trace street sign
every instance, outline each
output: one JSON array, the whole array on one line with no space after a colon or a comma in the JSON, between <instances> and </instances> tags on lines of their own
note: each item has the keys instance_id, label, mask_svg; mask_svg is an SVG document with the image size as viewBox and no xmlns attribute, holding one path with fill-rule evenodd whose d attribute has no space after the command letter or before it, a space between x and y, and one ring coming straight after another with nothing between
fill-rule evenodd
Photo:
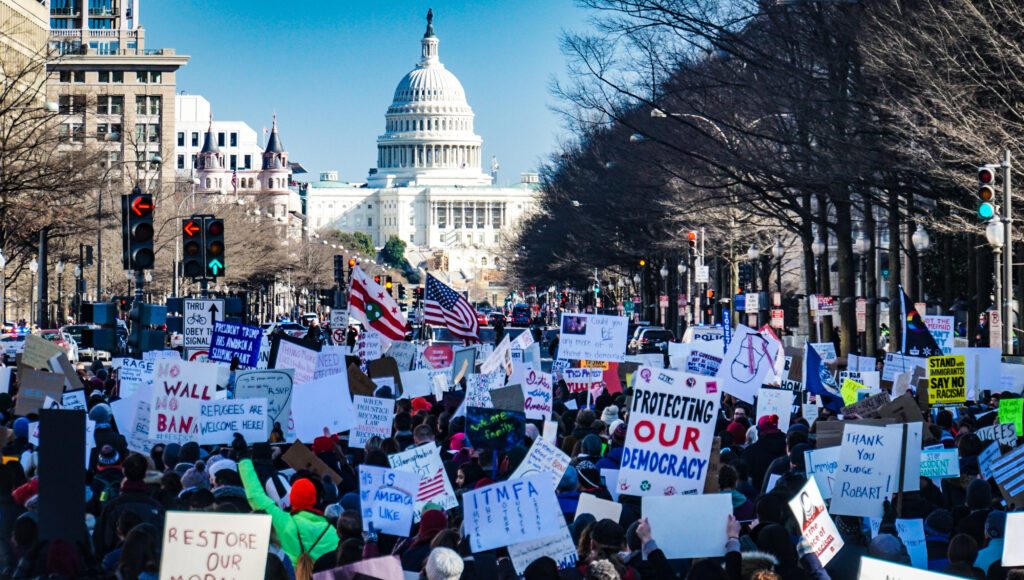
<instances>
[{"instance_id":1,"label":"street sign","mask_svg":"<svg viewBox=\"0 0 1024 580\"><path fill-rule=\"evenodd\" d=\"M624 312L628 313L632 313L634 310L634 305L633 301L629 300L624 302L623 305Z\"/></svg>"},{"instance_id":2,"label":"street sign","mask_svg":"<svg viewBox=\"0 0 1024 580\"><path fill-rule=\"evenodd\" d=\"M817 295L818 301L818 306L817 311L821 314L828 314L834 312L835 308L834 303L834 298L831 296Z\"/></svg>"},{"instance_id":3,"label":"street sign","mask_svg":"<svg viewBox=\"0 0 1024 580\"><path fill-rule=\"evenodd\" d=\"M736 294L734 297L734 303L736 311L746 311L746 295L742 294Z\"/></svg>"},{"instance_id":4,"label":"street sign","mask_svg":"<svg viewBox=\"0 0 1024 580\"><path fill-rule=\"evenodd\" d=\"M773 328L782 329L784 326L784 310L780 309L772 309L771 312L771 327Z\"/></svg>"},{"instance_id":5,"label":"street sign","mask_svg":"<svg viewBox=\"0 0 1024 580\"><path fill-rule=\"evenodd\" d=\"M338 328L332 328L332 341L337 345L342 345L346 344L346 331L344 327Z\"/></svg>"},{"instance_id":6,"label":"street sign","mask_svg":"<svg viewBox=\"0 0 1024 580\"><path fill-rule=\"evenodd\" d=\"M662 308L667 308L668 306L668 296L666 295L660 295L659 298L659 307Z\"/></svg>"},{"instance_id":7,"label":"street sign","mask_svg":"<svg viewBox=\"0 0 1024 580\"><path fill-rule=\"evenodd\" d=\"M989 326L989 344L991 347L998 348L1002 346L1002 332L1001 313L997 310L987 310Z\"/></svg>"},{"instance_id":8,"label":"street sign","mask_svg":"<svg viewBox=\"0 0 1024 580\"><path fill-rule=\"evenodd\" d=\"M344 329L348 324L349 312L347 307L345 308L336 308L331 311L330 316L330 324L332 329Z\"/></svg>"},{"instance_id":9,"label":"street sign","mask_svg":"<svg viewBox=\"0 0 1024 580\"><path fill-rule=\"evenodd\" d=\"M187 349L196 348L208 349L211 343L214 321L223 321L225 308L224 300L218 299L182 299L183 347Z\"/></svg>"},{"instance_id":10,"label":"street sign","mask_svg":"<svg viewBox=\"0 0 1024 580\"><path fill-rule=\"evenodd\" d=\"M866 331L866 309L867 299L856 299L856 332L861 333Z\"/></svg>"},{"instance_id":11,"label":"street sign","mask_svg":"<svg viewBox=\"0 0 1024 580\"><path fill-rule=\"evenodd\" d=\"M186 349L185 353L187 361L194 362L207 362L209 353L207 349Z\"/></svg>"},{"instance_id":12,"label":"street sign","mask_svg":"<svg viewBox=\"0 0 1024 580\"><path fill-rule=\"evenodd\" d=\"M745 312L751 312L756 313L759 309L759 293L753 292L745 295Z\"/></svg>"},{"instance_id":13,"label":"street sign","mask_svg":"<svg viewBox=\"0 0 1024 580\"><path fill-rule=\"evenodd\" d=\"M709 283L709 266L698 266L696 269L695 278L695 282L699 284L702 283Z\"/></svg>"}]
</instances>

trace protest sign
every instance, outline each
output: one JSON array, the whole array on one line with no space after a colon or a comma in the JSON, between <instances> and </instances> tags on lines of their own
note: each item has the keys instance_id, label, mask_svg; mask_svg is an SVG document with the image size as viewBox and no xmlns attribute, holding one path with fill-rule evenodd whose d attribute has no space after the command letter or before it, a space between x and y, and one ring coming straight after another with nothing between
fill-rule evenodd
<instances>
[{"instance_id":1,"label":"protest sign","mask_svg":"<svg viewBox=\"0 0 1024 580\"><path fill-rule=\"evenodd\" d=\"M1002 566L1006 567L1019 566L1024 565L1024 551L1019 548L1024 545L1024 512L1017 511L1006 514L1006 518L1004 540L1002 558Z\"/></svg>"},{"instance_id":2,"label":"protest sign","mask_svg":"<svg viewBox=\"0 0 1024 580\"><path fill-rule=\"evenodd\" d=\"M805 469L808 476L813 476L820 494L826 499L830 499L833 495L839 464L840 446L835 446L816 449L805 450Z\"/></svg>"},{"instance_id":3,"label":"protest sign","mask_svg":"<svg viewBox=\"0 0 1024 580\"><path fill-rule=\"evenodd\" d=\"M313 574L312 580L415 580L410 577L411 573L402 570L399 556L390 555L360 560L353 563Z\"/></svg>"},{"instance_id":4,"label":"protest sign","mask_svg":"<svg viewBox=\"0 0 1024 580\"><path fill-rule=\"evenodd\" d=\"M367 373L376 383L378 379L389 378L393 379L392 392L397 397L403 390L400 371L396 362L392 357L383 357L366 363Z\"/></svg>"},{"instance_id":5,"label":"protest sign","mask_svg":"<svg viewBox=\"0 0 1024 580\"><path fill-rule=\"evenodd\" d=\"M824 343L809 343L809 346L817 352L822 361L827 363L836 361L837 355L834 342L826 342Z\"/></svg>"},{"instance_id":6,"label":"protest sign","mask_svg":"<svg viewBox=\"0 0 1024 580\"><path fill-rule=\"evenodd\" d=\"M960 469L958 453L957 449L944 449L940 450L921 451L920 463L920 476L937 479L946 478L960 477Z\"/></svg>"},{"instance_id":7,"label":"protest sign","mask_svg":"<svg viewBox=\"0 0 1024 580\"><path fill-rule=\"evenodd\" d=\"M588 392L594 385L602 383L603 371L599 369L575 368L568 368L563 373L563 377L570 393L575 393Z\"/></svg>"},{"instance_id":8,"label":"protest sign","mask_svg":"<svg viewBox=\"0 0 1024 580\"><path fill-rule=\"evenodd\" d=\"M120 397L125 398L131 397L141 385L153 383L154 360L143 360L128 358L123 358L120 368L118 369L119 391Z\"/></svg>"},{"instance_id":9,"label":"protest sign","mask_svg":"<svg viewBox=\"0 0 1024 580\"><path fill-rule=\"evenodd\" d=\"M42 406L47 396L56 400L60 400L64 389L64 379L62 375L41 370L28 369L19 372L19 389L14 413L23 416L33 413L37 413Z\"/></svg>"},{"instance_id":10,"label":"protest sign","mask_svg":"<svg viewBox=\"0 0 1024 580\"><path fill-rule=\"evenodd\" d=\"M281 457L284 462L292 468L297 471L307 470L322 478L327 477L331 479L335 484L340 484L342 480L340 475L331 468L312 452L308 446L304 445L299 441L295 441Z\"/></svg>"},{"instance_id":11,"label":"protest sign","mask_svg":"<svg viewBox=\"0 0 1024 580\"><path fill-rule=\"evenodd\" d=\"M343 375L335 375L294 386L292 392L292 418L294 425L295 436L302 441L311 443L315 438L322 435L322 429L326 427L330 433L338 433L349 430L354 426L355 412L348 392L347 381L339 380Z\"/></svg>"},{"instance_id":12,"label":"protest sign","mask_svg":"<svg viewBox=\"0 0 1024 580\"><path fill-rule=\"evenodd\" d=\"M939 573L897 564L884 560L880 560L866 556L861 556L858 580L948 580L950 576Z\"/></svg>"},{"instance_id":13,"label":"protest sign","mask_svg":"<svg viewBox=\"0 0 1024 580\"><path fill-rule=\"evenodd\" d=\"M198 423L198 444L206 445L231 444L234 433L239 433L250 443L267 441L271 426L267 420L267 400L262 398L251 398L247 399L231 399L204 401L200 405Z\"/></svg>"},{"instance_id":14,"label":"protest sign","mask_svg":"<svg viewBox=\"0 0 1024 580\"><path fill-rule=\"evenodd\" d=\"M904 441L904 464L903 468L904 472L902 492L919 491L920 487L920 466L922 446L923 430L924 424L920 422L886 425L887 429L896 432L898 437ZM894 490L898 482L898 476L894 485ZM897 467L900 462L897 458ZM899 473L897 468L895 475Z\"/></svg>"},{"instance_id":15,"label":"protest sign","mask_svg":"<svg viewBox=\"0 0 1024 580\"><path fill-rule=\"evenodd\" d=\"M1024 403L1024 399L1020 398L1006 398L999 401L998 419L999 423L1007 423L1014 424L1016 428L1016 436L1021 437L1024 433Z\"/></svg>"},{"instance_id":16,"label":"protest sign","mask_svg":"<svg viewBox=\"0 0 1024 580\"><path fill-rule=\"evenodd\" d=\"M209 360L231 363L233 359L237 359L242 366L253 368L257 365L263 337L263 332L259 327L249 326L238 323L218 320L214 322L209 354Z\"/></svg>"},{"instance_id":17,"label":"protest sign","mask_svg":"<svg viewBox=\"0 0 1024 580\"><path fill-rule=\"evenodd\" d=\"M938 405L962 403L966 401L966 364L964 355L928 357L928 402L932 405Z\"/></svg>"},{"instance_id":18,"label":"protest sign","mask_svg":"<svg viewBox=\"0 0 1024 580\"><path fill-rule=\"evenodd\" d=\"M793 391L776 388L767 385L763 385L758 389L757 406L757 420L760 422L761 417L775 415L778 417L778 428L783 432L787 432L789 428L793 401Z\"/></svg>"},{"instance_id":19,"label":"protest sign","mask_svg":"<svg viewBox=\"0 0 1024 580\"><path fill-rule=\"evenodd\" d=\"M292 382L293 369L270 369L266 370L253 369L236 371L235 388L235 399L264 398L267 402L267 420L271 430L275 424L280 423L284 435L290 438L294 432L294 427L291 416L292 394L293 387Z\"/></svg>"},{"instance_id":20,"label":"protest sign","mask_svg":"<svg viewBox=\"0 0 1024 580\"><path fill-rule=\"evenodd\" d=\"M480 372L484 374L493 372L499 368L502 368L509 372L512 364L511 355L511 343L509 335L505 333L505 336L492 352L480 365Z\"/></svg>"},{"instance_id":21,"label":"protest sign","mask_svg":"<svg viewBox=\"0 0 1024 580\"><path fill-rule=\"evenodd\" d=\"M497 451L504 451L522 442L525 437L525 414L498 409L466 406L466 437L474 449L491 449Z\"/></svg>"},{"instance_id":22,"label":"protest sign","mask_svg":"<svg viewBox=\"0 0 1024 580\"><path fill-rule=\"evenodd\" d=\"M377 387L371 379L364 374L356 364L349 364L346 375L349 391L351 395L355 395L372 396Z\"/></svg>"},{"instance_id":23,"label":"protest sign","mask_svg":"<svg viewBox=\"0 0 1024 580\"><path fill-rule=\"evenodd\" d=\"M524 575L527 567L536 560L543 557L549 557L555 561L559 569L573 568L577 561L577 549L563 517L561 518L559 532L554 536L508 545L508 551L517 575Z\"/></svg>"},{"instance_id":24,"label":"protest sign","mask_svg":"<svg viewBox=\"0 0 1024 580\"><path fill-rule=\"evenodd\" d=\"M499 409L516 412L524 412L524 402L525 400L521 384L514 384L504 387L491 389L489 393L491 397L494 408Z\"/></svg>"},{"instance_id":25,"label":"protest sign","mask_svg":"<svg viewBox=\"0 0 1024 580\"><path fill-rule=\"evenodd\" d=\"M610 501L599 498L589 493L580 493L576 511L576 518L581 514L592 514L598 522L603 519L610 519L618 523L622 512L623 505L614 501Z\"/></svg>"},{"instance_id":26,"label":"protest sign","mask_svg":"<svg viewBox=\"0 0 1024 580\"><path fill-rule=\"evenodd\" d=\"M570 457L552 443L542 438L537 438L532 444L526 455L509 479L517 479L538 474L550 474L553 480L552 490L561 479L570 463Z\"/></svg>"},{"instance_id":27,"label":"protest sign","mask_svg":"<svg viewBox=\"0 0 1024 580\"><path fill-rule=\"evenodd\" d=\"M721 398L714 379L681 372L643 367L635 375L629 416L630 422L622 457L619 484L619 492L637 495L671 495L703 491L715 423Z\"/></svg>"},{"instance_id":28,"label":"protest sign","mask_svg":"<svg viewBox=\"0 0 1024 580\"><path fill-rule=\"evenodd\" d=\"M429 396L433 393L433 384L431 380L431 369L419 369L412 371L400 371L401 379L403 386L403 391L400 398L406 398L410 399Z\"/></svg>"},{"instance_id":29,"label":"protest sign","mask_svg":"<svg viewBox=\"0 0 1024 580\"><path fill-rule=\"evenodd\" d=\"M925 315L920 317L944 355L951 355L954 344L955 333L953 316Z\"/></svg>"},{"instance_id":30,"label":"protest sign","mask_svg":"<svg viewBox=\"0 0 1024 580\"><path fill-rule=\"evenodd\" d=\"M899 396L878 408L877 412L880 418L890 418L902 423L919 422L923 422L923 416L920 407L909 393L902 396Z\"/></svg>"},{"instance_id":31,"label":"protest sign","mask_svg":"<svg viewBox=\"0 0 1024 580\"><path fill-rule=\"evenodd\" d=\"M70 362L66 353L61 352L53 357L48 361L50 370L55 373L64 375L65 390L82 390L84 387L74 367Z\"/></svg>"},{"instance_id":32,"label":"protest sign","mask_svg":"<svg viewBox=\"0 0 1024 580\"><path fill-rule=\"evenodd\" d=\"M1017 505L1024 505L1024 446L1020 446L990 462L989 469L1007 503L1013 503Z\"/></svg>"},{"instance_id":33,"label":"protest sign","mask_svg":"<svg viewBox=\"0 0 1024 580\"><path fill-rule=\"evenodd\" d=\"M716 376L723 360L721 356L717 356L710 351L704 351L702 345L698 344L690 347L689 353L685 360L685 369L680 369L692 373L707 376Z\"/></svg>"},{"instance_id":34,"label":"protest sign","mask_svg":"<svg viewBox=\"0 0 1024 580\"><path fill-rule=\"evenodd\" d=\"M314 370L313 378L316 379L346 373L346 354L348 350L347 346L328 345L324 345L318 354Z\"/></svg>"},{"instance_id":35,"label":"protest sign","mask_svg":"<svg viewBox=\"0 0 1024 580\"><path fill-rule=\"evenodd\" d=\"M271 516L263 514L238 514L203 512L167 511L165 520L160 565L160 580L170 580L188 578L262 578L265 573L271 526Z\"/></svg>"},{"instance_id":36,"label":"protest sign","mask_svg":"<svg viewBox=\"0 0 1024 580\"><path fill-rule=\"evenodd\" d=\"M282 337L275 341L271 353L271 368L278 369L294 369L293 378L293 385L297 386L314 380L317 361L319 355L318 351L307 347L304 343L300 343L295 339L288 337Z\"/></svg>"},{"instance_id":37,"label":"protest sign","mask_svg":"<svg viewBox=\"0 0 1024 580\"><path fill-rule=\"evenodd\" d=\"M20 364L39 370L45 370L49 369L49 359L62 353L66 355L66 351L57 344L43 338L38 334L27 334L24 343L24 348L20 360Z\"/></svg>"},{"instance_id":38,"label":"protest sign","mask_svg":"<svg viewBox=\"0 0 1024 580\"><path fill-rule=\"evenodd\" d=\"M198 434L198 419L201 401L213 401L216 392L217 370L216 365L199 362L191 362L169 358L157 360L154 367L154 378L149 422L150 430L149 439L167 443L172 442L182 444L195 439Z\"/></svg>"},{"instance_id":39,"label":"protest sign","mask_svg":"<svg viewBox=\"0 0 1024 580\"><path fill-rule=\"evenodd\" d=\"M888 392L883 391L869 396L853 403L845 406L841 409L841 413L845 416L856 415L862 418L873 418L879 416L879 409L885 405L891 402L890 397Z\"/></svg>"},{"instance_id":40,"label":"protest sign","mask_svg":"<svg viewBox=\"0 0 1024 580\"><path fill-rule=\"evenodd\" d=\"M998 391L1020 394L1024 389L1024 364L1001 362L1000 367L999 387Z\"/></svg>"},{"instance_id":41,"label":"protest sign","mask_svg":"<svg viewBox=\"0 0 1024 580\"><path fill-rule=\"evenodd\" d=\"M914 567L924 569L928 569L928 553L924 527L924 519L896 519L895 524L899 538L907 549L908 554ZM878 535L882 520L878 518L869 518L869 524L872 538Z\"/></svg>"},{"instance_id":42,"label":"protest sign","mask_svg":"<svg viewBox=\"0 0 1024 580\"><path fill-rule=\"evenodd\" d=\"M718 557L726 555L725 546L728 539L726 529L728 518L732 513L732 504L729 494L672 496L652 495L642 497L642 516L648 519L652 530L658 530L658 545L668 559L687 558ZM686 513L686 517L679 516Z\"/></svg>"},{"instance_id":43,"label":"protest sign","mask_svg":"<svg viewBox=\"0 0 1024 580\"><path fill-rule=\"evenodd\" d=\"M70 410L80 410L87 411L87 403L84 389L82 390L68 391L64 392L62 396L61 407Z\"/></svg>"},{"instance_id":44,"label":"protest sign","mask_svg":"<svg viewBox=\"0 0 1024 580\"><path fill-rule=\"evenodd\" d=\"M440 368L452 365L454 352L450 345L431 345L424 348L423 354L422 358L430 368Z\"/></svg>"},{"instance_id":45,"label":"protest sign","mask_svg":"<svg viewBox=\"0 0 1024 580\"><path fill-rule=\"evenodd\" d=\"M990 466L991 462L999 456L1000 452L1000 447L998 442L992 441L978 456L978 460L979 470L982 478L986 480L992 477Z\"/></svg>"},{"instance_id":46,"label":"protest sign","mask_svg":"<svg viewBox=\"0 0 1024 580\"><path fill-rule=\"evenodd\" d=\"M478 374L474 374L467 377L466 381L465 400L465 406L470 407L493 408L493 402L490 395L490 390L485 383L484 377Z\"/></svg>"},{"instance_id":47,"label":"protest sign","mask_svg":"<svg viewBox=\"0 0 1024 580\"><path fill-rule=\"evenodd\" d=\"M458 506L458 501L443 465L440 455L440 448L432 441L388 456L389 463L393 469L416 474L419 478L419 485L416 497L415 513L419 514L428 502L438 503L445 510Z\"/></svg>"},{"instance_id":48,"label":"protest sign","mask_svg":"<svg viewBox=\"0 0 1024 580\"><path fill-rule=\"evenodd\" d=\"M890 352L886 354L881 376L881 380L886 381L895 382L898 373L912 372L915 367L927 369L927 359L918 357L907 356L900 353ZM899 396L895 392L893 396Z\"/></svg>"},{"instance_id":49,"label":"protest sign","mask_svg":"<svg viewBox=\"0 0 1024 580\"><path fill-rule=\"evenodd\" d=\"M805 484L796 497L789 501L789 506L799 525L803 538L810 543L823 567L841 550L844 543L826 508L824 500L815 479L813 477Z\"/></svg>"},{"instance_id":50,"label":"protest sign","mask_svg":"<svg viewBox=\"0 0 1024 580\"><path fill-rule=\"evenodd\" d=\"M857 402L857 395L858 391L866 388L865 386L850 378L845 378L841 385L841 395L845 406L851 405Z\"/></svg>"},{"instance_id":51,"label":"protest sign","mask_svg":"<svg viewBox=\"0 0 1024 580\"><path fill-rule=\"evenodd\" d=\"M524 408L527 419L546 420L552 416L553 396L551 376L528 365L525 370L525 380L523 384Z\"/></svg>"},{"instance_id":52,"label":"protest sign","mask_svg":"<svg viewBox=\"0 0 1024 580\"><path fill-rule=\"evenodd\" d=\"M625 360L628 321L626 317L593 314L571 313L562 313L561 317L558 358L566 360L588 360L622 362Z\"/></svg>"},{"instance_id":53,"label":"protest sign","mask_svg":"<svg viewBox=\"0 0 1024 580\"><path fill-rule=\"evenodd\" d=\"M395 359L397 365L400 370L409 370L412 364L413 358L416 352L416 345L410 342L400 341L398 342L393 342L386 352L387 356Z\"/></svg>"},{"instance_id":54,"label":"protest sign","mask_svg":"<svg viewBox=\"0 0 1024 580\"><path fill-rule=\"evenodd\" d=\"M847 424L844 429L839 459L839 467L830 510L833 515L882 517L882 502L898 489L899 464L901 449L901 437L899 432L882 427L852 424Z\"/></svg>"},{"instance_id":55,"label":"protest sign","mask_svg":"<svg viewBox=\"0 0 1024 580\"><path fill-rule=\"evenodd\" d=\"M469 537L473 553L553 536L559 533L560 527L559 521L564 519L547 475L538 474L533 476L500 482L467 492L463 495L464 531Z\"/></svg>"},{"instance_id":56,"label":"protest sign","mask_svg":"<svg viewBox=\"0 0 1024 580\"><path fill-rule=\"evenodd\" d=\"M475 373L476 349L472 348L465 348L454 351L452 366L453 372L453 383L457 383L465 376Z\"/></svg>"},{"instance_id":57,"label":"protest sign","mask_svg":"<svg viewBox=\"0 0 1024 580\"><path fill-rule=\"evenodd\" d=\"M378 436L385 440L391 436L391 429L394 418L394 401L390 399L360 396L353 396L353 404L356 414L355 425L351 431L349 438L349 445L356 448L362 448L371 437Z\"/></svg>"},{"instance_id":58,"label":"protest sign","mask_svg":"<svg viewBox=\"0 0 1024 580\"><path fill-rule=\"evenodd\" d=\"M752 403L760 385L770 382L775 377L774 364L782 345L778 341L757 332L746 326L738 325L734 332L734 336L724 357L716 377L720 389L748 403Z\"/></svg>"},{"instance_id":59,"label":"protest sign","mask_svg":"<svg viewBox=\"0 0 1024 580\"><path fill-rule=\"evenodd\" d=\"M1012 423L1001 423L981 428L976 431L976 435L983 441L995 441L1000 444L1012 447L1016 445L1017 438L1015 425Z\"/></svg>"},{"instance_id":60,"label":"protest sign","mask_svg":"<svg viewBox=\"0 0 1024 580\"><path fill-rule=\"evenodd\" d=\"M413 522L414 506L420 479L415 473L367 465L359 465L359 493L363 532L374 530L381 533L404 537L408 536Z\"/></svg>"},{"instance_id":61,"label":"protest sign","mask_svg":"<svg viewBox=\"0 0 1024 580\"><path fill-rule=\"evenodd\" d=\"M384 352L390 345L390 341L380 333L372 329L367 329L360 332L357 339L355 347L355 353L360 359L364 363L380 358Z\"/></svg>"}]
</instances>

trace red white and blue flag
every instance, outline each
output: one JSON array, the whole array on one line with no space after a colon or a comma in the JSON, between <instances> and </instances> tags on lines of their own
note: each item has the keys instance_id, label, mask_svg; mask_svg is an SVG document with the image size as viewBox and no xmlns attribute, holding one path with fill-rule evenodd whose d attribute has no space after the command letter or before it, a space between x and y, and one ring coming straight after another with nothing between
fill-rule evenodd
<instances>
[{"instance_id":1,"label":"red white and blue flag","mask_svg":"<svg viewBox=\"0 0 1024 580\"><path fill-rule=\"evenodd\" d=\"M389 339L395 341L404 341L407 322L398 305L385 289L375 282L359 267L355 266L352 270L349 298L350 314L369 328L376 330Z\"/></svg>"},{"instance_id":2,"label":"red white and blue flag","mask_svg":"<svg viewBox=\"0 0 1024 580\"><path fill-rule=\"evenodd\" d=\"M477 343L481 342L476 314L466 298L438 280L431 275L427 274L424 296L424 322L431 325L447 327L451 333L468 343Z\"/></svg>"}]
</instances>

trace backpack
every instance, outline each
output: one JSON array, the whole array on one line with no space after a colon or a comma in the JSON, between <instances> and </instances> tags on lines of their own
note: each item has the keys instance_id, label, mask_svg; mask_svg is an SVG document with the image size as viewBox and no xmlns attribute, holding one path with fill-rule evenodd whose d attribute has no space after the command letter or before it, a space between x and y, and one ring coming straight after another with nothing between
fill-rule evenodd
<instances>
[{"instance_id":1,"label":"backpack","mask_svg":"<svg viewBox=\"0 0 1024 580\"><path fill-rule=\"evenodd\" d=\"M295 580L311 580L315 563L312 557L311 552L328 531L332 528L330 522L325 522L325 526L323 531L317 539L311 546L309 550L305 549L302 542L301 535L296 525L296 535L300 545L301 552L295 567Z\"/></svg>"},{"instance_id":2,"label":"backpack","mask_svg":"<svg viewBox=\"0 0 1024 580\"><path fill-rule=\"evenodd\" d=\"M104 506L112 500L120 495L121 489L121 481L113 481L101 479L101 487L98 493L94 494L100 506Z\"/></svg>"}]
</instances>

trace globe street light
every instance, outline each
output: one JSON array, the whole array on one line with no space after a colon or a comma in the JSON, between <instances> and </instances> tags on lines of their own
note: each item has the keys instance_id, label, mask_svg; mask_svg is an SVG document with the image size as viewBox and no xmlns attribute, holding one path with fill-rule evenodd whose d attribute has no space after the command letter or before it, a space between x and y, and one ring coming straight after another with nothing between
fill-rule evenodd
<instances>
[{"instance_id":1,"label":"globe street light","mask_svg":"<svg viewBox=\"0 0 1024 580\"><path fill-rule=\"evenodd\" d=\"M31 304L30 315L30 327L35 325L36 319L36 307L35 288L37 284L37 276L39 268L39 264L36 258L33 258L29 265L29 269L33 276L33 284L30 290L30 300Z\"/></svg>"},{"instance_id":2,"label":"globe street light","mask_svg":"<svg viewBox=\"0 0 1024 580\"><path fill-rule=\"evenodd\" d=\"M920 262L920 255L929 249L930 243L930 238L927 232L919 222L917 228L910 239L919 256L918 267L919 301L923 302L925 295L923 283L923 268Z\"/></svg>"}]
</instances>

